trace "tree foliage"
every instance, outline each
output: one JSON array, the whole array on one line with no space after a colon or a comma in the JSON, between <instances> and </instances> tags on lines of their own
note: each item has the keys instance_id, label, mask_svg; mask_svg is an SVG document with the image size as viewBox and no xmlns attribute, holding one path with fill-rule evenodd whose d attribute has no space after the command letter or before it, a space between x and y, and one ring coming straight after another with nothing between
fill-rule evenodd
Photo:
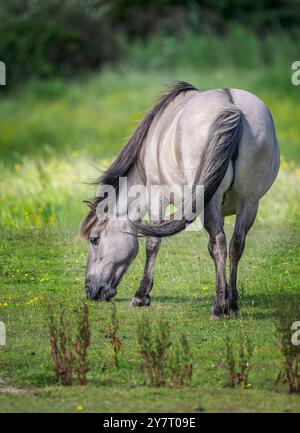
<instances>
[{"instance_id":1,"label":"tree foliage","mask_svg":"<svg viewBox=\"0 0 300 433\"><path fill-rule=\"evenodd\" d=\"M109 0L2 0L0 4L0 56L7 66L8 82L22 81L29 77L35 76L44 77L58 75L76 74L81 71L98 68L107 63L114 64L122 58L122 46L137 40L145 40L157 35L176 37L187 31L202 35L208 32L225 33L228 26L236 22L259 34L281 27L291 29L300 26L300 10L297 0L246 0L242 2L235 0L224 0L217 2L210 0Z\"/></svg>"}]
</instances>

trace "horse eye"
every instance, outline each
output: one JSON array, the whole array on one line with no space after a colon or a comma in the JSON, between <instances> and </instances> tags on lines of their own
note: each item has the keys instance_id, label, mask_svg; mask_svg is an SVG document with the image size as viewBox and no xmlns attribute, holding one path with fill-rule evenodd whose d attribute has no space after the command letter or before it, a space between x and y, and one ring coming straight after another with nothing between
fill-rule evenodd
<instances>
[{"instance_id":1,"label":"horse eye","mask_svg":"<svg viewBox=\"0 0 300 433\"><path fill-rule=\"evenodd\" d=\"M92 245L98 245L98 244L100 237L98 236L94 237L90 237L90 241Z\"/></svg>"}]
</instances>

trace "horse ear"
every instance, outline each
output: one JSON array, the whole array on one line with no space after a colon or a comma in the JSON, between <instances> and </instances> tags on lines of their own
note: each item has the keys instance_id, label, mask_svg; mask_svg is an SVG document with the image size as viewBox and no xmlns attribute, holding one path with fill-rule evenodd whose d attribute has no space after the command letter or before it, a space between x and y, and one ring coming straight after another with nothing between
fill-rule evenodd
<instances>
[{"instance_id":1,"label":"horse ear","mask_svg":"<svg viewBox=\"0 0 300 433\"><path fill-rule=\"evenodd\" d=\"M91 201L85 200L82 202L85 203L89 209L94 210L94 205Z\"/></svg>"}]
</instances>

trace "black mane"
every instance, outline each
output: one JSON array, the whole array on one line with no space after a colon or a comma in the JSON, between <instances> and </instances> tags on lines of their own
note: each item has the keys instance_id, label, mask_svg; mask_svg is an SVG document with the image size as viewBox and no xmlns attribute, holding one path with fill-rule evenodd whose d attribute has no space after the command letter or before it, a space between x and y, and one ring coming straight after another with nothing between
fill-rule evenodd
<instances>
[{"instance_id":1,"label":"black mane","mask_svg":"<svg viewBox=\"0 0 300 433\"><path fill-rule=\"evenodd\" d=\"M140 122L138 126L126 144L111 165L95 183L98 185L108 185L113 186L117 194L118 191L120 177L126 177L136 162L143 143L146 138L147 134L152 123L158 114L162 114L171 102L181 93L193 90L199 90L192 85L182 81L178 81L169 87L166 93L161 96L155 105L144 117ZM91 208L81 225L81 235L86 238L89 236L91 229L97 220L96 210L97 206L104 197L95 197L95 199L86 203Z\"/></svg>"}]
</instances>

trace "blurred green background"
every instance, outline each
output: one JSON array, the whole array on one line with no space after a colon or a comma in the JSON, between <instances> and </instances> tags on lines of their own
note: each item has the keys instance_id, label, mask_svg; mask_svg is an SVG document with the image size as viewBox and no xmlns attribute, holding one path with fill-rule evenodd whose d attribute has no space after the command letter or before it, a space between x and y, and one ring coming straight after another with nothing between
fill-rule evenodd
<instances>
[{"instance_id":1,"label":"blurred green background","mask_svg":"<svg viewBox=\"0 0 300 433\"><path fill-rule=\"evenodd\" d=\"M217 2L212 0L114 0L2 0L0 8L1 27L0 32L0 52L7 65L8 71L8 85L33 77L76 76L79 72L94 70L107 65L116 65L123 61L140 68L174 68L182 66L208 70L218 67L234 66L240 68L276 66L292 59L299 54L299 37L300 9L298 0L222 0Z\"/></svg>"}]
</instances>

